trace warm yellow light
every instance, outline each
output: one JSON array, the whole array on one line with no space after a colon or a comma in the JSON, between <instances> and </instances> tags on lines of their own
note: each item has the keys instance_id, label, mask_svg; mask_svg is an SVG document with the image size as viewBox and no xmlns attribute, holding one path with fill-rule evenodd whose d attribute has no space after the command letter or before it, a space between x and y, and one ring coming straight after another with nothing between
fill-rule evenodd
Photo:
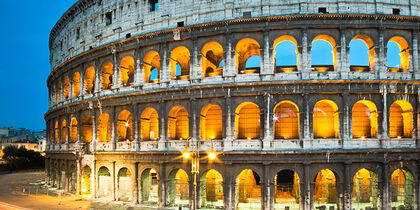
<instances>
[{"instance_id":1,"label":"warm yellow light","mask_svg":"<svg viewBox=\"0 0 420 210\"><path fill-rule=\"evenodd\" d=\"M208 155L209 159L212 160L216 159L217 156L215 152L210 152Z\"/></svg>"},{"instance_id":2,"label":"warm yellow light","mask_svg":"<svg viewBox=\"0 0 420 210\"><path fill-rule=\"evenodd\" d=\"M191 155L188 151L186 152L184 152L182 156L183 156L184 159L189 159Z\"/></svg>"},{"instance_id":3,"label":"warm yellow light","mask_svg":"<svg viewBox=\"0 0 420 210\"><path fill-rule=\"evenodd\" d=\"M402 137L401 136L397 136L397 139L401 139Z\"/></svg>"},{"instance_id":4,"label":"warm yellow light","mask_svg":"<svg viewBox=\"0 0 420 210\"><path fill-rule=\"evenodd\" d=\"M247 140L251 140L252 138L251 137L247 137Z\"/></svg>"},{"instance_id":5,"label":"warm yellow light","mask_svg":"<svg viewBox=\"0 0 420 210\"><path fill-rule=\"evenodd\" d=\"M129 123L126 123L125 126L128 127L129 127Z\"/></svg>"},{"instance_id":6,"label":"warm yellow light","mask_svg":"<svg viewBox=\"0 0 420 210\"><path fill-rule=\"evenodd\" d=\"M361 139L364 140L365 138L365 136L361 136Z\"/></svg>"}]
</instances>

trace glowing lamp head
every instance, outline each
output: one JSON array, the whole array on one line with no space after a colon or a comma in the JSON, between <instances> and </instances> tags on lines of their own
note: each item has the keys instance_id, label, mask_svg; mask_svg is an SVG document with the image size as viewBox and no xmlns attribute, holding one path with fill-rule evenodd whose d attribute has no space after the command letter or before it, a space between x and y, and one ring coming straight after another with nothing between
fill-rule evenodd
<instances>
[{"instance_id":1,"label":"glowing lamp head","mask_svg":"<svg viewBox=\"0 0 420 210\"><path fill-rule=\"evenodd\" d=\"M364 140L365 138L365 136L362 136L361 139Z\"/></svg>"},{"instance_id":2,"label":"glowing lamp head","mask_svg":"<svg viewBox=\"0 0 420 210\"><path fill-rule=\"evenodd\" d=\"M184 159L189 159L191 156L190 152L187 151L182 154L182 155Z\"/></svg>"},{"instance_id":3,"label":"glowing lamp head","mask_svg":"<svg viewBox=\"0 0 420 210\"><path fill-rule=\"evenodd\" d=\"M247 137L247 140L251 140L252 138L251 137Z\"/></svg>"},{"instance_id":4,"label":"glowing lamp head","mask_svg":"<svg viewBox=\"0 0 420 210\"><path fill-rule=\"evenodd\" d=\"M129 127L129 123L126 123L125 126L128 127Z\"/></svg>"},{"instance_id":5,"label":"glowing lamp head","mask_svg":"<svg viewBox=\"0 0 420 210\"><path fill-rule=\"evenodd\" d=\"M217 156L215 152L210 152L208 155L209 159L212 160L216 159Z\"/></svg>"},{"instance_id":6,"label":"glowing lamp head","mask_svg":"<svg viewBox=\"0 0 420 210\"><path fill-rule=\"evenodd\" d=\"M401 139L402 137L401 136L397 136L397 139Z\"/></svg>"}]
</instances>

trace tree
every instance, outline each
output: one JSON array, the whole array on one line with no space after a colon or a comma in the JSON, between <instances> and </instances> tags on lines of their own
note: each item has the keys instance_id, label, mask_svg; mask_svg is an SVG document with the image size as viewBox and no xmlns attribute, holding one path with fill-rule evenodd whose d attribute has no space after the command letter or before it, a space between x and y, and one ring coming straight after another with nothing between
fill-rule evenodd
<instances>
[{"instance_id":1,"label":"tree","mask_svg":"<svg viewBox=\"0 0 420 210\"><path fill-rule=\"evenodd\" d=\"M11 169L22 169L31 167L39 167L43 166L44 162L44 157L38 152L36 152L32 150L28 150L24 147L16 148L18 147L12 146L6 146L8 147L4 148L3 153L4 153L3 158L7 163Z\"/></svg>"}]
</instances>

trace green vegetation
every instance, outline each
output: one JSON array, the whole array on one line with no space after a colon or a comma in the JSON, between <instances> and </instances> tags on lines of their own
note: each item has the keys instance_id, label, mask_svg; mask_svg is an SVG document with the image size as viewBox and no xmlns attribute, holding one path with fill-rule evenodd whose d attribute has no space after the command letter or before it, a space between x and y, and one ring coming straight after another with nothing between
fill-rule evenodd
<instances>
[{"instance_id":1,"label":"green vegetation","mask_svg":"<svg viewBox=\"0 0 420 210\"><path fill-rule=\"evenodd\" d=\"M3 149L3 160L5 160L8 165L12 170L17 169L22 169L33 168L44 167L44 162L45 164L44 157L38 152L36 152L32 150L28 150L24 147L16 148L18 147L12 146L8 146Z\"/></svg>"}]
</instances>

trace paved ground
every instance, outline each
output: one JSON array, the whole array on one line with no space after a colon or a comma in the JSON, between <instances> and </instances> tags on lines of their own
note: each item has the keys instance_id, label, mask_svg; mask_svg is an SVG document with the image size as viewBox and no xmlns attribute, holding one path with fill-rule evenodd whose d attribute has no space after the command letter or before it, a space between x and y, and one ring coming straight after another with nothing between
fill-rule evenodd
<instances>
[{"instance_id":1,"label":"paved ground","mask_svg":"<svg viewBox=\"0 0 420 210\"><path fill-rule=\"evenodd\" d=\"M58 191L45 188L43 184L43 181L45 173L38 171L31 171L27 172L23 172L7 174L0 174L0 210L5 209L38 209L42 210L49 209L61 209L65 210L76 209L140 209L147 209L145 208L133 208L130 204L118 203L114 203L94 202L74 196L64 196Z\"/></svg>"}]
</instances>

